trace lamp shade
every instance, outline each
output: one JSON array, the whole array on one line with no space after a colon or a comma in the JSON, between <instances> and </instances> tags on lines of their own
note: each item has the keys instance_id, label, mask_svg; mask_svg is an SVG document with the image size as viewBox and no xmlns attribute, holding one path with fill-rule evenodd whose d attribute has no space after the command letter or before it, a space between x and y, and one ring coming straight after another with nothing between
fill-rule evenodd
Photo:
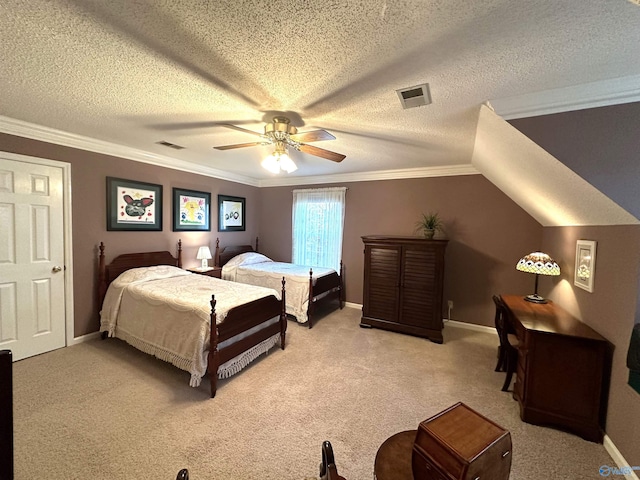
<instances>
[{"instance_id":1,"label":"lamp shade","mask_svg":"<svg viewBox=\"0 0 640 480\"><path fill-rule=\"evenodd\" d=\"M208 264L208 259L211 259L212 257L210 250L208 246L201 246L198 251L197 254L197 259L200 259L202 263L201 264L201 270L206 271L209 269Z\"/></svg>"},{"instance_id":2,"label":"lamp shade","mask_svg":"<svg viewBox=\"0 0 640 480\"><path fill-rule=\"evenodd\" d=\"M533 252L521 258L516 265L516 269L519 271L535 274L535 289L534 293L525 297L525 300L535 303L548 303L545 299L538 294L538 275L556 276L560 275L560 267L550 256L542 252Z\"/></svg>"},{"instance_id":3,"label":"lamp shade","mask_svg":"<svg viewBox=\"0 0 640 480\"><path fill-rule=\"evenodd\" d=\"M560 267L550 256L542 252L533 252L521 258L516 265L516 269L519 271L543 275L556 276L560 275Z\"/></svg>"},{"instance_id":4,"label":"lamp shade","mask_svg":"<svg viewBox=\"0 0 640 480\"><path fill-rule=\"evenodd\" d=\"M196 258L200 260L205 259L211 259L212 257L210 250L208 246L200 246L198 252L197 251L197 256Z\"/></svg>"}]
</instances>

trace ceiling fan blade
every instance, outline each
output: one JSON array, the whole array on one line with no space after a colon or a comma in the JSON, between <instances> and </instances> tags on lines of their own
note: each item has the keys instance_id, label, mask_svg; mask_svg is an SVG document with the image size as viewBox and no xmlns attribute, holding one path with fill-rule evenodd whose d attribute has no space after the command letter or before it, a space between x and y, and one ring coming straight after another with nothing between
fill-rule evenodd
<instances>
[{"instance_id":1,"label":"ceiling fan blade","mask_svg":"<svg viewBox=\"0 0 640 480\"><path fill-rule=\"evenodd\" d=\"M252 143L248 143L229 145L213 147L214 149L221 150L226 150L239 148L264 145L263 144L263 142L250 142Z\"/></svg>"},{"instance_id":2,"label":"ceiling fan blade","mask_svg":"<svg viewBox=\"0 0 640 480\"><path fill-rule=\"evenodd\" d=\"M311 145L303 144L299 148L302 152L306 153L323 158L336 162L341 162L346 156L341 154L323 149Z\"/></svg>"},{"instance_id":3,"label":"ceiling fan blade","mask_svg":"<svg viewBox=\"0 0 640 480\"><path fill-rule=\"evenodd\" d=\"M262 136L265 134L262 132L257 132L240 127L230 124L221 124L222 126L242 132L247 133L258 136Z\"/></svg>"},{"instance_id":4,"label":"ceiling fan blade","mask_svg":"<svg viewBox=\"0 0 640 480\"><path fill-rule=\"evenodd\" d=\"M335 136L324 130L313 130L315 131L301 132L296 134L290 135L291 139L297 142L311 142L327 140L334 140Z\"/></svg>"}]
</instances>

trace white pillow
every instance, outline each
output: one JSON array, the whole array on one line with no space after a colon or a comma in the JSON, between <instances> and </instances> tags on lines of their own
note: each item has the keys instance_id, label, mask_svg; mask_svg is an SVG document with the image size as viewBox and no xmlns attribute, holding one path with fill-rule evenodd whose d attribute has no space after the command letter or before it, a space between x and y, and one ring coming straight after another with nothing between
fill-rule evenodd
<instances>
[{"instance_id":1,"label":"white pillow","mask_svg":"<svg viewBox=\"0 0 640 480\"><path fill-rule=\"evenodd\" d=\"M272 262L274 261L267 257L266 256L256 252L248 252L241 254L234 257L225 264L225 266L233 267L236 266L255 264L256 263Z\"/></svg>"},{"instance_id":2,"label":"white pillow","mask_svg":"<svg viewBox=\"0 0 640 480\"><path fill-rule=\"evenodd\" d=\"M157 266L132 268L119 275L115 281L119 285L125 285L135 282L160 279L188 275L192 273L174 266L168 265L159 265Z\"/></svg>"}]
</instances>

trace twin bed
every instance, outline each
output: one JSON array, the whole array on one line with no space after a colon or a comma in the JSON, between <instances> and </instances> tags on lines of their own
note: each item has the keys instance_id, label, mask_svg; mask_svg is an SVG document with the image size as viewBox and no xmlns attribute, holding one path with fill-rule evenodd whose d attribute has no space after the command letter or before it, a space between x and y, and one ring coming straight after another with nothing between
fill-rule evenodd
<instances>
[{"instance_id":1,"label":"twin bed","mask_svg":"<svg viewBox=\"0 0 640 480\"><path fill-rule=\"evenodd\" d=\"M300 323L306 323L310 329L313 325L313 313L316 305L322 301L338 299L340 310L344 305L344 296L342 262L339 273L329 268L303 266L290 263L276 262L258 252L259 241L257 237L255 251L251 245L228 246L221 249L217 238L214 258L216 266L222 267L222 279L237 282L271 288L277 288L278 283L284 276L287 286L286 312Z\"/></svg>"},{"instance_id":2,"label":"twin bed","mask_svg":"<svg viewBox=\"0 0 640 480\"><path fill-rule=\"evenodd\" d=\"M343 305L342 276L329 269L317 269L301 276L299 267L275 262L259 254L247 245L221 249L216 241L216 263L222 265L228 279L233 275L236 282L188 272L182 269L182 248L179 240L177 258L167 251L122 254L106 265L103 242L99 248L98 291L102 337L110 336L122 339L139 350L152 355L190 373L190 386L198 387L207 372L210 380L211 397L215 397L218 378L226 378L238 372L252 361L279 343L281 348L285 348L287 312L311 327L311 315L315 304L322 300L337 297L341 309ZM253 266L249 269L259 273L245 274L244 268ZM293 301L289 302L289 290L293 291ZM258 281L243 279L247 274Z\"/></svg>"},{"instance_id":3,"label":"twin bed","mask_svg":"<svg viewBox=\"0 0 640 480\"><path fill-rule=\"evenodd\" d=\"M142 351L169 362L191 374L190 386L198 386L208 371L211 387L211 397L215 397L218 378L226 378L236 373L261 354L266 352L277 343L284 349L287 323L285 308L285 281L281 280L281 291L225 281L207 276L191 273L181 269L181 244L179 241L177 258L167 251L125 254L117 257L109 264L105 265L104 244L99 247L98 297L101 307L101 334L120 338Z\"/></svg>"}]
</instances>

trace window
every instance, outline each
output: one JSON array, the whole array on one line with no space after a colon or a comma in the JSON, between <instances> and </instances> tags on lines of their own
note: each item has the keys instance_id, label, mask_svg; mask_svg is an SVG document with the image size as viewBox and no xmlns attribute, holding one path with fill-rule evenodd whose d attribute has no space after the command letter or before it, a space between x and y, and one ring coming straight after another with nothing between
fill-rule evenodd
<instances>
[{"instance_id":1,"label":"window","mask_svg":"<svg viewBox=\"0 0 640 480\"><path fill-rule=\"evenodd\" d=\"M293 205L292 224L293 228L292 255L293 263L305 265L325 267L339 271L342 252L342 245L345 205L346 187L297 190L293 190Z\"/></svg>"}]
</instances>

